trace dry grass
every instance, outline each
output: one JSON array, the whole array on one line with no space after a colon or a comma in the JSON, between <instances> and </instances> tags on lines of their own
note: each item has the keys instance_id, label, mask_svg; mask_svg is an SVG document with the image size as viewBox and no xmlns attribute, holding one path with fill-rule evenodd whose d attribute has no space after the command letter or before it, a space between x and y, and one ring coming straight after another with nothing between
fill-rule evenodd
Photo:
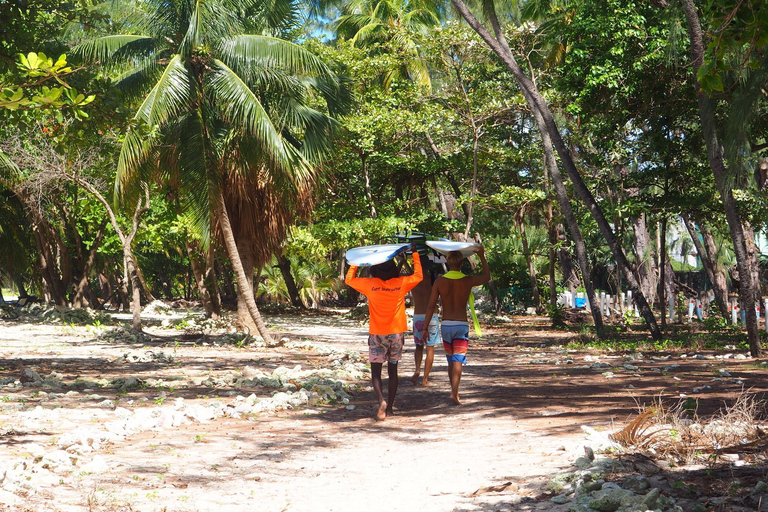
<instances>
[{"instance_id":1,"label":"dry grass","mask_svg":"<svg viewBox=\"0 0 768 512\"><path fill-rule=\"evenodd\" d=\"M768 454L768 427L762 424L766 417L766 406L753 395L743 391L733 404L724 408L710 418L699 417L695 408L695 402L689 399L680 401L669 408L660 398L653 406L642 408L636 417L623 428L610 436L613 441L625 447L647 453L658 458L667 458L684 463L703 462L715 464L722 454Z\"/></svg>"}]
</instances>

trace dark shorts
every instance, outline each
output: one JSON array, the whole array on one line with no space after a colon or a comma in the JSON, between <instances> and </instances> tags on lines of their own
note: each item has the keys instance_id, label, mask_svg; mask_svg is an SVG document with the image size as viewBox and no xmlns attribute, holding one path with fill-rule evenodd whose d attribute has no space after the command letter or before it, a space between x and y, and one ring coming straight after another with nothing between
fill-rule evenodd
<instances>
[{"instance_id":1,"label":"dark shorts","mask_svg":"<svg viewBox=\"0 0 768 512\"><path fill-rule=\"evenodd\" d=\"M371 363L382 363L387 362L395 364L401 359L404 342L404 333L396 333L398 334L379 335L369 334L368 344L369 346L369 358Z\"/></svg>"},{"instance_id":2,"label":"dark shorts","mask_svg":"<svg viewBox=\"0 0 768 512\"><path fill-rule=\"evenodd\" d=\"M468 322L449 320L444 320L441 325L441 331L446 357L448 362L458 362L465 366L467 361L466 356L468 350L469 332Z\"/></svg>"}]
</instances>

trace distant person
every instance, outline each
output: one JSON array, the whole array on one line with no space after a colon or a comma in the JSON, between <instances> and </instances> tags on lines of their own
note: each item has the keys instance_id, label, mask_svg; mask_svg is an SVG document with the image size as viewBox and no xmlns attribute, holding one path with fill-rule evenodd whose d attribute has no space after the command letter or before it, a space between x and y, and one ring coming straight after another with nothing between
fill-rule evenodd
<instances>
[{"instance_id":1,"label":"distant person","mask_svg":"<svg viewBox=\"0 0 768 512\"><path fill-rule=\"evenodd\" d=\"M426 272L423 279L411 292L414 307L413 322L413 332L415 347L414 355L415 371L411 379L414 384L418 383L421 377L421 371L422 359L424 363L424 373L420 383L424 386L430 386L429 377L433 365L435 348L440 342L440 336L438 316L434 314L426 329L424 322L433 286L433 272ZM428 331L428 335L425 339L422 335L424 330Z\"/></svg>"},{"instance_id":2,"label":"distant person","mask_svg":"<svg viewBox=\"0 0 768 512\"><path fill-rule=\"evenodd\" d=\"M469 325L467 319L467 305L470 299L472 288L490 281L490 271L484 253L484 248L480 247L477 254L482 264L483 274L475 276L467 276L460 272L464 258L459 251L450 251L446 258L449 270L444 276L436 280L429 301L424 321L427 326L434 314L438 298L441 300L443 313L441 330L442 338L448 364L448 373L451 386L450 401L457 405L461 404L459 392L459 386L468 348L469 334ZM427 331L423 328L422 337L427 336Z\"/></svg>"},{"instance_id":3,"label":"distant person","mask_svg":"<svg viewBox=\"0 0 768 512\"><path fill-rule=\"evenodd\" d=\"M400 276L398 266L391 260L371 267L370 271L371 277L367 278L355 277L358 266L350 266L345 281L350 287L367 296L370 316L368 345L373 389L379 405L375 418L380 421L393 414L393 408L398 386L398 362L401 358L407 324L405 309L405 297L422 279L422 269L419 255L413 247L413 275ZM381 373L384 362L388 362L388 399L384 399Z\"/></svg>"}]
</instances>

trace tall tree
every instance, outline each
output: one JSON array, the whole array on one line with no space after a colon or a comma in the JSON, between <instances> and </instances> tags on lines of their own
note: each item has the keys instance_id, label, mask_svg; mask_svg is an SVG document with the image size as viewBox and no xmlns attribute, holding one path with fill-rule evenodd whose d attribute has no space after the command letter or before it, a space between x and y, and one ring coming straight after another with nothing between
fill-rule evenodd
<instances>
[{"instance_id":1,"label":"tall tree","mask_svg":"<svg viewBox=\"0 0 768 512\"><path fill-rule=\"evenodd\" d=\"M731 236L736 257L740 283L739 292L742 309L746 315L747 335L751 353L754 358L760 356L762 351L759 335L755 303L759 290L759 285L754 278L753 269L758 266L754 243L747 233L751 233L751 229L745 226L734 195L731 176L725 160L716 117L714 100L704 88L700 78L705 75L702 68L705 57L705 46L704 33L697 8L692 0L680 0L685 15L690 40L694 79L695 93L698 102L699 112L710 163L722 200Z\"/></svg>"},{"instance_id":2,"label":"tall tree","mask_svg":"<svg viewBox=\"0 0 768 512\"><path fill-rule=\"evenodd\" d=\"M576 192L596 221L601 232L605 238L619 267L623 269L625 278L628 283L653 338L658 340L662 336L653 313L640 289L639 284L620 244L597 202L578 171L568 148L561 135L546 101L539 91L536 85L521 69L510 49L495 10L493 0L486 0L483 4L493 30L493 34L475 17L462 0L451 0L462 16L493 50L510 70L520 86L527 101L531 107L546 148L551 146L555 149L569 176ZM550 170L553 181L558 189L563 184L557 166L551 166ZM554 159L554 155L547 155L548 159Z\"/></svg>"},{"instance_id":3,"label":"tall tree","mask_svg":"<svg viewBox=\"0 0 768 512\"><path fill-rule=\"evenodd\" d=\"M316 172L314 164L330 150L330 136L335 124L332 118L312 106L323 102L333 115L341 97L339 82L322 61L302 47L279 37L291 28L295 5L290 1L264 2L255 0L169 1L150 0L129 10L115 34L92 39L80 45L78 50L90 60L123 64L117 84L128 93L141 94L148 90L136 113L121 150L116 187L123 196L135 193L137 183L154 179L170 183L203 232L213 223L218 225L237 280L240 319L247 325L253 325L267 342L273 341L258 311L253 292L253 268L264 264L281 243L288 225L295 221L297 212L307 211Z\"/></svg>"}]
</instances>

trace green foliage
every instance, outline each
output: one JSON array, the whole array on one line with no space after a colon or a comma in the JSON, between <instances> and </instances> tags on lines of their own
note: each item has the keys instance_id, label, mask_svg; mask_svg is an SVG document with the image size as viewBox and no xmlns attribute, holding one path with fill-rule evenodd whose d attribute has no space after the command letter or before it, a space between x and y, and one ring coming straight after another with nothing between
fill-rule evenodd
<instances>
[{"instance_id":1,"label":"green foliage","mask_svg":"<svg viewBox=\"0 0 768 512\"><path fill-rule=\"evenodd\" d=\"M547 303L546 308L547 316L549 316L551 320L553 327L563 327L565 324L565 315L566 309L565 305L558 303L554 304L550 303Z\"/></svg>"},{"instance_id":2,"label":"green foliage","mask_svg":"<svg viewBox=\"0 0 768 512\"><path fill-rule=\"evenodd\" d=\"M68 84L63 78L74 72L67 61L66 55L62 54L56 61L42 53L32 52L26 55L19 54L18 68L24 72L23 83L0 86L0 109L14 110L25 109L46 109L50 110L66 108L70 109L76 118L81 119L89 117L82 108L94 101L95 95L84 95ZM60 86L50 87L42 84L51 80L56 81ZM59 122L63 121L62 111L56 110L55 115Z\"/></svg>"}]
</instances>

